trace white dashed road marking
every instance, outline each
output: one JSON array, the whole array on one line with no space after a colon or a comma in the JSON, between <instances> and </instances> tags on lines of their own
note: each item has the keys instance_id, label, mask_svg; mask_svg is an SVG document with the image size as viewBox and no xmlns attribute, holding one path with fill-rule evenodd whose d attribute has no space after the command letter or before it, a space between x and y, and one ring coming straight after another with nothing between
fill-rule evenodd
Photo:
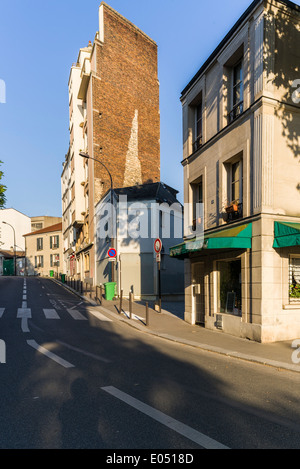
<instances>
[{"instance_id":1,"label":"white dashed road marking","mask_svg":"<svg viewBox=\"0 0 300 469\"><path fill-rule=\"evenodd\" d=\"M78 310L75 310L67 309L68 313L74 318L72 319L79 320L87 320L87 318L81 314Z\"/></svg>"},{"instance_id":2,"label":"white dashed road marking","mask_svg":"<svg viewBox=\"0 0 300 469\"><path fill-rule=\"evenodd\" d=\"M28 345L29 345L35 349L39 352L44 355L66 368L71 368L75 366L60 357L47 349L41 346L34 340L27 340Z\"/></svg>"},{"instance_id":3,"label":"white dashed road marking","mask_svg":"<svg viewBox=\"0 0 300 469\"><path fill-rule=\"evenodd\" d=\"M198 431L178 421L167 415L119 390L114 387L110 386L108 387L102 387L101 389L122 401L169 428L206 449L228 449L227 447Z\"/></svg>"},{"instance_id":4,"label":"white dashed road marking","mask_svg":"<svg viewBox=\"0 0 300 469\"><path fill-rule=\"evenodd\" d=\"M59 315L58 314L55 309L43 309L44 314L47 319L60 319Z\"/></svg>"}]
</instances>

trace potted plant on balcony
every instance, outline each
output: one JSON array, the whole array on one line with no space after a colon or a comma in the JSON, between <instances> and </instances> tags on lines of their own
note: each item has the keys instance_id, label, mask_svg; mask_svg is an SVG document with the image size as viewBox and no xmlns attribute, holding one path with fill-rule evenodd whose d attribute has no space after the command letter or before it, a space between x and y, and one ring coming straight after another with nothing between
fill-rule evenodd
<instances>
[{"instance_id":1,"label":"potted plant on balcony","mask_svg":"<svg viewBox=\"0 0 300 469\"><path fill-rule=\"evenodd\" d=\"M228 204L225 208L226 213L233 213L238 212L238 202L236 201L231 202L229 205Z\"/></svg>"}]
</instances>

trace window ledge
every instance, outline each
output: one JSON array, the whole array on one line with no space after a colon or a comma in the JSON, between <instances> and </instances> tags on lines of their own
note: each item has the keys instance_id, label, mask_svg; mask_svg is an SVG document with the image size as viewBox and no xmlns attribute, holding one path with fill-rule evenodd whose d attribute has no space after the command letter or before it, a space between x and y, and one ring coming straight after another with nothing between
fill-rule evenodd
<instances>
[{"instance_id":1,"label":"window ledge","mask_svg":"<svg viewBox=\"0 0 300 469\"><path fill-rule=\"evenodd\" d=\"M300 309L300 302L298 303L283 305L283 309L287 310Z\"/></svg>"}]
</instances>

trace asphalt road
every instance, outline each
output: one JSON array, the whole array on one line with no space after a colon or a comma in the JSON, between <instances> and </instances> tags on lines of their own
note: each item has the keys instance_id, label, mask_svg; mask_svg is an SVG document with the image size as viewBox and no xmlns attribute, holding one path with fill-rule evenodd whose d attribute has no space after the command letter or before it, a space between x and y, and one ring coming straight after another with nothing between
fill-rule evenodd
<instances>
[{"instance_id":1,"label":"asphalt road","mask_svg":"<svg viewBox=\"0 0 300 469\"><path fill-rule=\"evenodd\" d=\"M2 277L0 281L0 357L1 389L0 398L0 449L17 449L96 448L114 451L115 457L124 450L150 450L155 454L163 450L185 454L198 454L199 449L285 449L300 448L299 375L202 351L142 333L98 310L50 279ZM141 460L132 462L134 466L141 465Z\"/></svg>"}]
</instances>

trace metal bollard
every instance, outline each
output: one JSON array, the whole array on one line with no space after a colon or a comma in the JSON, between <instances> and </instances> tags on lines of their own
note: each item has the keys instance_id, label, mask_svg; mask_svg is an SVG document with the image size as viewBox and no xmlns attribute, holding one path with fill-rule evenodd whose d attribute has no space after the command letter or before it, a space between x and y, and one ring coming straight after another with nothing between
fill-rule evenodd
<instances>
[{"instance_id":1,"label":"metal bollard","mask_svg":"<svg viewBox=\"0 0 300 469\"><path fill-rule=\"evenodd\" d=\"M130 319L132 319L132 292L129 292L129 311Z\"/></svg>"},{"instance_id":2,"label":"metal bollard","mask_svg":"<svg viewBox=\"0 0 300 469\"><path fill-rule=\"evenodd\" d=\"M120 297L119 312L120 315L122 312L122 305L123 295L123 291L121 288Z\"/></svg>"},{"instance_id":3,"label":"metal bollard","mask_svg":"<svg viewBox=\"0 0 300 469\"><path fill-rule=\"evenodd\" d=\"M149 326L149 311L148 302L146 302L146 326Z\"/></svg>"}]
</instances>

